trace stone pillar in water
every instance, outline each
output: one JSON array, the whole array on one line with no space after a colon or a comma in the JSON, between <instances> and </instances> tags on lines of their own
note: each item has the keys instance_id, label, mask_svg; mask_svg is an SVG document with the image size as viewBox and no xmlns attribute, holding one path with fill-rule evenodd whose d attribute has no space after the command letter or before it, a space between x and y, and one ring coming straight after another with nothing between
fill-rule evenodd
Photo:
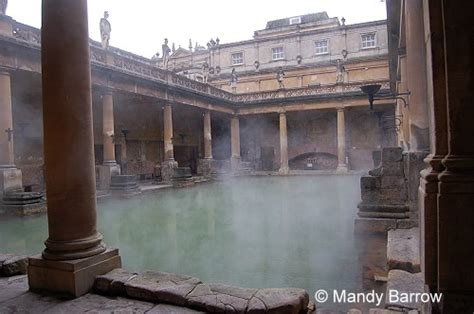
<instances>
[{"instance_id":1,"label":"stone pillar in water","mask_svg":"<svg viewBox=\"0 0 474 314\"><path fill-rule=\"evenodd\" d=\"M22 191L22 174L20 170L16 168L14 164L13 131L12 101L11 98L11 83L10 72L6 69L0 67L0 197L6 193L13 192Z\"/></svg>"},{"instance_id":2,"label":"stone pillar in water","mask_svg":"<svg viewBox=\"0 0 474 314\"><path fill-rule=\"evenodd\" d=\"M345 128L345 115L344 108L338 108L337 111L337 135L338 157L338 161L337 172L347 172L348 169L346 161Z\"/></svg>"},{"instance_id":3,"label":"stone pillar in water","mask_svg":"<svg viewBox=\"0 0 474 314\"><path fill-rule=\"evenodd\" d=\"M87 0L57 0L42 2L42 75L45 171L48 211L48 238L45 242L46 248L41 255L29 258L28 275L30 290L43 290L77 297L86 293L91 289L96 275L103 274L122 265L117 249L107 250L97 229L96 206L96 188L94 164L90 61L87 13Z\"/></svg>"},{"instance_id":4,"label":"stone pillar in water","mask_svg":"<svg viewBox=\"0 0 474 314\"><path fill-rule=\"evenodd\" d=\"M112 176L120 174L120 168L116 161L115 154L115 145L114 118L113 95L111 90L107 90L102 97L103 121L103 164L100 168L100 185L102 189L108 189L110 185L111 179Z\"/></svg>"},{"instance_id":5,"label":"stone pillar in water","mask_svg":"<svg viewBox=\"0 0 474 314\"><path fill-rule=\"evenodd\" d=\"M240 135L239 118L237 115L233 115L231 119L231 167L232 171L235 171L239 169L241 160L240 151Z\"/></svg>"},{"instance_id":6,"label":"stone pillar in water","mask_svg":"<svg viewBox=\"0 0 474 314\"><path fill-rule=\"evenodd\" d=\"M162 180L165 182L170 182L174 173L174 169L178 167L178 163L174 160L173 135L173 131L172 108L168 102L164 107L163 111L164 131L164 160L162 163L161 172Z\"/></svg>"},{"instance_id":7,"label":"stone pillar in water","mask_svg":"<svg viewBox=\"0 0 474 314\"><path fill-rule=\"evenodd\" d=\"M203 115L203 127L204 149L204 158L199 161L198 169L198 173L205 176L209 176L212 171L212 162L213 158L212 153L212 143L211 120L211 114L209 110L206 110Z\"/></svg>"},{"instance_id":8,"label":"stone pillar in water","mask_svg":"<svg viewBox=\"0 0 474 314\"><path fill-rule=\"evenodd\" d=\"M288 159L288 150L287 127L287 119L286 112L280 112L279 117L280 142L280 164L279 173L282 174L288 174L289 170Z\"/></svg>"}]
</instances>

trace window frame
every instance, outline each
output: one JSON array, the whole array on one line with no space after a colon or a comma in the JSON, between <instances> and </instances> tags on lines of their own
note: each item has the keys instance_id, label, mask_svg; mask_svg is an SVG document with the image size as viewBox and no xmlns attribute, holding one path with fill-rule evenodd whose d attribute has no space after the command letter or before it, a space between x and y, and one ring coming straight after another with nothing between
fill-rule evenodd
<instances>
[{"instance_id":1,"label":"window frame","mask_svg":"<svg viewBox=\"0 0 474 314\"><path fill-rule=\"evenodd\" d=\"M372 49L377 48L377 33L375 32L367 32L369 33L364 33L360 35L361 37L361 49L365 50L366 49ZM366 40L364 41L364 36L370 36L372 35L373 37L373 46L365 46L364 48L364 42L367 42L365 43L369 42ZM372 42L371 40L370 42Z\"/></svg>"},{"instance_id":2,"label":"window frame","mask_svg":"<svg viewBox=\"0 0 474 314\"><path fill-rule=\"evenodd\" d=\"M244 52L242 51L239 51L231 53L231 65L233 66L237 66L244 65ZM241 54L242 58L241 56L241 63L234 63L234 58L233 56L238 54Z\"/></svg>"},{"instance_id":3,"label":"window frame","mask_svg":"<svg viewBox=\"0 0 474 314\"><path fill-rule=\"evenodd\" d=\"M301 24L302 23L302 19L301 16L295 16L297 17L293 17L289 18L289 23L290 25L294 25ZM298 22L293 22L296 20Z\"/></svg>"},{"instance_id":4,"label":"window frame","mask_svg":"<svg viewBox=\"0 0 474 314\"><path fill-rule=\"evenodd\" d=\"M315 55L324 55L329 54L329 39L323 39L319 40L315 40L314 42L315 48ZM316 46L318 45L316 44L324 42L326 43L326 51L323 52L319 52L317 51L319 47Z\"/></svg>"},{"instance_id":5,"label":"window frame","mask_svg":"<svg viewBox=\"0 0 474 314\"><path fill-rule=\"evenodd\" d=\"M278 46L276 47L272 47L271 50L271 59L272 61L276 61L285 60L285 50L283 46ZM275 53L276 48L277 49L281 49L281 57L275 58L275 55L280 53Z\"/></svg>"}]
</instances>

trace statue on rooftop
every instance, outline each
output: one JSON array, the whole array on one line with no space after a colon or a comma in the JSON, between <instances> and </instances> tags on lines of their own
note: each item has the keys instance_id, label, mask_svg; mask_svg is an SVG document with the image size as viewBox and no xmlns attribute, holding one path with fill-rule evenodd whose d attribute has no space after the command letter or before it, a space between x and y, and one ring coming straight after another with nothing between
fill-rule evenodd
<instances>
[{"instance_id":1,"label":"statue on rooftop","mask_svg":"<svg viewBox=\"0 0 474 314\"><path fill-rule=\"evenodd\" d=\"M162 46L162 54L163 68L167 69L170 57L171 50L169 46L168 45L168 40L166 37Z\"/></svg>"},{"instance_id":2,"label":"statue on rooftop","mask_svg":"<svg viewBox=\"0 0 474 314\"><path fill-rule=\"evenodd\" d=\"M283 67L279 67L279 69L277 73L277 80L279 84L279 88L284 88L284 82L283 84L285 74L282 68Z\"/></svg>"},{"instance_id":3,"label":"statue on rooftop","mask_svg":"<svg viewBox=\"0 0 474 314\"><path fill-rule=\"evenodd\" d=\"M6 10L8 5L8 0L0 0L0 14L4 15L6 14Z\"/></svg>"},{"instance_id":4,"label":"statue on rooftop","mask_svg":"<svg viewBox=\"0 0 474 314\"><path fill-rule=\"evenodd\" d=\"M100 30L102 46L103 49L107 49L109 45L110 36L111 32L111 25L109 21L108 20L109 15L108 11L105 11L104 14L103 18L101 18L100 23Z\"/></svg>"}]
</instances>

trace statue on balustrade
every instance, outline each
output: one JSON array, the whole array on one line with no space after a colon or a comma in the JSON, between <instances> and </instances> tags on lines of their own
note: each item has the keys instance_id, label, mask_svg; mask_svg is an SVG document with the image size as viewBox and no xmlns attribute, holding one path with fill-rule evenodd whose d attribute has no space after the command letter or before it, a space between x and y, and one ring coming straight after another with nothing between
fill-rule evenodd
<instances>
[{"instance_id":1,"label":"statue on balustrade","mask_svg":"<svg viewBox=\"0 0 474 314\"><path fill-rule=\"evenodd\" d=\"M108 20L109 15L108 11L104 11L104 16L100 21L100 28L102 47L103 49L107 49L109 45L110 36L111 32L111 25L109 21Z\"/></svg>"},{"instance_id":2,"label":"statue on balustrade","mask_svg":"<svg viewBox=\"0 0 474 314\"><path fill-rule=\"evenodd\" d=\"M231 74L230 86L231 86L233 92L235 93L236 91L237 83L238 79L237 74L235 68L233 68Z\"/></svg>"},{"instance_id":3,"label":"statue on balustrade","mask_svg":"<svg viewBox=\"0 0 474 314\"><path fill-rule=\"evenodd\" d=\"M337 59L336 68L336 83L339 84L344 83L345 68L342 64L341 60L339 59Z\"/></svg>"},{"instance_id":4,"label":"statue on balustrade","mask_svg":"<svg viewBox=\"0 0 474 314\"><path fill-rule=\"evenodd\" d=\"M279 88L284 88L284 78L285 74L282 68L283 67L280 67L277 73L277 80L279 84Z\"/></svg>"},{"instance_id":5,"label":"statue on balustrade","mask_svg":"<svg viewBox=\"0 0 474 314\"><path fill-rule=\"evenodd\" d=\"M8 5L8 0L0 0L0 14L4 15L6 14L6 10Z\"/></svg>"},{"instance_id":6,"label":"statue on balustrade","mask_svg":"<svg viewBox=\"0 0 474 314\"><path fill-rule=\"evenodd\" d=\"M163 68L167 69L170 57L171 51L170 47L168 45L168 40L166 37L162 46L162 54Z\"/></svg>"},{"instance_id":7,"label":"statue on balustrade","mask_svg":"<svg viewBox=\"0 0 474 314\"><path fill-rule=\"evenodd\" d=\"M204 62L202 66L202 70L203 82L206 83L207 83L210 72L209 64L206 62L208 61Z\"/></svg>"}]
</instances>

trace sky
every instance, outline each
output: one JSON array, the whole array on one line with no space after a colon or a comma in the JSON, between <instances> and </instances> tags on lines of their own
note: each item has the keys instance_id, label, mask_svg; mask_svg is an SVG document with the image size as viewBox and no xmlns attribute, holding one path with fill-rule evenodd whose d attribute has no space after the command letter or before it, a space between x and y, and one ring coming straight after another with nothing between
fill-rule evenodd
<instances>
[{"instance_id":1,"label":"sky","mask_svg":"<svg viewBox=\"0 0 474 314\"><path fill-rule=\"evenodd\" d=\"M382 19L386 19L386 9L384 0L170 0L166 1L156 0L88 0L89 20L89 34L92 39L100 41L100 34L99 23L104 11L109 11L109 18L112 28L110 45L147 57L150 57L160 50L164 39L168 37L170 46L174 42L177 47L188 48L190 38L194 46L196 41L203 46L212 38L219 37L221 43L225 43L251 39L255 30L265 29L266 21L318 12L326 11L330 17L346 18L346 24L351 24ZM39 28L41 24L41 0L10 0L8 5L7 14L19 22Z\"/></svg>"}]
</instances>

